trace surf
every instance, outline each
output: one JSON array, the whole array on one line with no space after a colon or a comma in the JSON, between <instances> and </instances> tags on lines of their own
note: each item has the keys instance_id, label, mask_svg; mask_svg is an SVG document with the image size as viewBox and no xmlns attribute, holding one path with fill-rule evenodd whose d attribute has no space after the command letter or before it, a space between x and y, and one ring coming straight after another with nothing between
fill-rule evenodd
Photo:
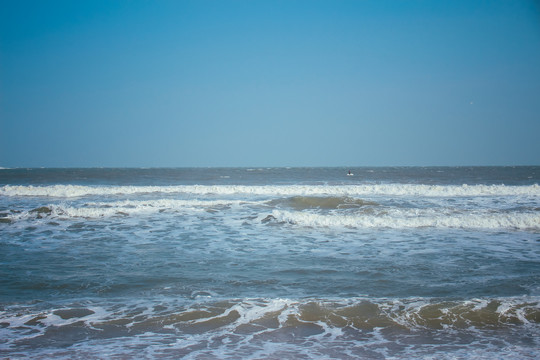
<instances>
[{"instance_id":1,"label":"surf","mask_svg":"<svg viewBox=\"0 0 540 360\"><path fill-rule=\"evenodd\" d=\"M169 300L166 307L159 303L141 301L124 303L117 301L106 304L92 302L59 304L51 309L41 310L32 307L10 308L10 313L1 313L2 333L6 335L3 347L9 349L21 343L62 343L62 348L38 346L27 347L26 353L38 357L68 358L83 353L90 357L102 355L104 351L127 357L141 356L175 358L187 355L193 358L204 357L227 358L228 354L275 358L288 354L295 357L305 355L315 359L354 357L431 357L435 355L444 358L451 349L451 357L462 353L469 358L485 358L485 354L502 355L528 353L528 347L513 346L506 350L497 345L500 341L500 333L504 332L506 338L519 339L525 336L531 339L539 338L538 324L540 317L539 297L514 297L510 298L479 298L443 301L429 298L364 298L330 299L311 298L303 299L272 298L208 299L181 304ZM465 348L463 342L464 335L468 338ZM432 345L418 348L419 343Z\"/></svg>"},{"instance_id":2,"label":"surf","mask_svg":"<svg viewBox=\"0 0 540 360\"><path fill-rule=\"evenodd\" d=\"M373 210L363 213L350 215L346 214L321 214L317 213L281 210L275 210L260 221L263 222L270 220L274 223L288 224L303 227L320 228L345 228L366 229L387 228L391 229L436 228L479 229L506 229L535 231L540 229L540 216L536 213L492 213L488 212L478 213L463 212L459 214L446 214L431 210L384 210L380 209L375 215Z\"/></svg>"},{"instance_id":3,"label":"surf","mask_svg":"<svg viewBox=\"0 0 540 360\"><path fill-rule=\"evenodd\" d=\"M166 194L211 195L252 195L275 196L351 196L374 195L404 196L454 197L477 196L540 196L540 188L539 184L515 186L495 185L434 185L412 184L359 184L357 185L186 185L164 186L104 186L60 185L37 186L29 185L5 185L0 188L0 196L46 197L73 198L90 196L113 195Z\"/></svg>"}]
</instances>

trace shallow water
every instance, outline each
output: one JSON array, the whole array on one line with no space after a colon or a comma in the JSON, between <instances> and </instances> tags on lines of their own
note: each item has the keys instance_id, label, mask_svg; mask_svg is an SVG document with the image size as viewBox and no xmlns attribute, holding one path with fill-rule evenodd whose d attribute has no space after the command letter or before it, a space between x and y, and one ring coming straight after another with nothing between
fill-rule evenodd
<instances>
[{"instance_id":1,"label":"shallow water","mask_svg":"<svg viewBox=\"0 0 540 360\"><path fill-rule=\"evenodd\" d=\"M0 170L0 354L5 357L62 358L158 357L163 358L401 358L537 358L539 354L540 282L540 167L486 167L478 168L352 168L353 176L346 176L347 168L209 169L22 169Z\"/></svg>"}]
</instances>

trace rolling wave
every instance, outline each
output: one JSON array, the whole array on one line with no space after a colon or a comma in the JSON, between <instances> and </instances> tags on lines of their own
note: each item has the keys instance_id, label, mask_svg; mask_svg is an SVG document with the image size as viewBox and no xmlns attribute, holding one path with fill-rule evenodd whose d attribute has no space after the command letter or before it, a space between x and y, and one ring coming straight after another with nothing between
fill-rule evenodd
<instances>
[{"instance_id":1,"label":"rolling wave","mask_svg":"<svg viewBox=\"0 0 540 360\"><path fill-rule=\"evenodd\" d=\"M266 222L285 223L308 227L347 228L390 228L394 229L413 228L448 228L471 229L501 229L540 230L540 215L536 213L499 213L489 212L477 213L465 212L449 214L433 210L419 210L415 209L395 210L383 211L376 214L371 213L347 215L341 214L324 214L305 212L297 212L282 210L275 210L262 221Z\"/></svg>"},{"instance_id":2,"label":"rolling wave","mask_svg":"<svg viewBox=\"0 0 540 360\"><path fill-rule=\"evenodd\" d=\"M312 323L340 328L349 327L373 329L379 327L427 328L438 329L448 326L459 328L533 324L540 323L540 300L536 297L517 297L513 298L502 298L437 301L437 299L416 298L402 299L383 299L355 298L330 300L308 299L302 300L280 299L232 299L225 301L198 301L192 305L165 312L156 313L149 308L142 317L140 311L132 318L128 310L123 314L118 312L112 313L103 308L90 307L86 308L65 308L53 309L46 313L31 313L7 316L3 314L0 318L7 327L14 327L43 325L60 327L80 322L99 328L104 327L110 322L132 326L136 323L150 325L154 322L158 322L165 326L184 323L190 325L215 322L216 326L209 328L228 327L238 327L245 324L256 324L262 327L272 319L283 326L289 323ZM206 331L202 326L194 331Z\"/></svg>"},{"instance_id":3,"label":"rolling wave","mask_svg":"<svg viewBox=\"0 0 540 360\"><path fill-rule=\"evenodd\" d=\"M130 200L103 202L90 202L81 204L77 206L74 204L49 204L29 210L13 210L6 212L0 213L0 219L6 219L12 221L49 217L68 218L95 218L115 216L133 216L183 210L191 213L201 211L212 211L216 209L222 209L233 206L237 206L258 203L238 200L187 200L165 199L155 199L151 200Z\"/></svg>"},{"instance_id":4,"label":"rolling wave","mask_svg":"<svg viewBox=\"0 0 540 360\"><path fill-rule=\"evenodd\" d=\"M46 197L73 198L88 196L113 195L127 195L151 193L172 194L211 195L233 195L238 194L247 195L286 196L359 196L374 195L407 196L447 197L474 196L540 196L540 188L538 184L523 186L485 185L432 185L410 184L366 184L362 185L266 185L255 186L235 185L188 185L166 186L93 186L71 185L28 186L18 185L5 185L0 188L0 196L23 196Z\"/></svg>"},{"instance_id":5,"label":"rolling wave","mask_svg":"<svg viewBox=\"0 0 540 360\"><path fill-rule=\"evenodd\" d=\"M334 199L326 200L310 199L307 206L305 199L284 209L273 206L269 207L267 202L232 200L179 200L167 199L107 202L90 202L78 205L74 204L49 204L28 210L13 210L0 213L0 222L9 223L19 221L32 221L45 218L69 219L78 218L94 219L106 217L134 217L165 213L184 217L197 216L202 213L210 213L214 216L221 216L225 218L242 218L254 224L258 223L274 225L285 224L304 227L321 228L389 228L394 229L417 228L497 229L530 230L540 230L540 214L534 210L518 211L510 211L487 209L477 209L473 211L464 209L438 208L424 209L377 206L359 199L341 208L342 204ZM320 208L321 202L330 207L330 211ZM285 204L291 199L284 199Z\"/></svg>"},{"instance_id":6,"label":"rolling wave","mask_svg":"<svg viewBox=\"0 0 540 360\"><path fill-rule=\"evenodd\" d=\"M428 298L384 299L355 298L334 300L328 299L309 299L297 300L274 298L253 298L200 301L191 304L167 307L141 303L94 306L90 303L68 305L43 311L37 311L27 307L11 314L0 313L5 338L4 349L32 339L45 343L62 341L67 347L83 336L87 340L112 339L129 335L134 341L154 338L174 349L175 359L188 348L193 358L204 357L221 358L230 352L252 354L256 345L258 357L265 358L270 354L278 355L276 348L290 347L296 351L309 346L311 355L321 359L333 355L340 357L344 341L351 342L360 350L365 349L388 351L387 344L400 343L404 346L393 350L395 355L403 355L406 348L416 349L419 339L433 338L433 349L428 349L432 356L434 351L443 353L450 348L463 346L463 335L486 344L499 342L500 330L517 336L525 331L537 337L540 318L540 305L537 297L517 297L513 298L472 299L443 301ZM132 347L120 345L124 356L135 355L129 352ZM500 349L495 346L481 349L500 353ZM208 337L215 341L207 341Z\"/></svg>"}]
</instances>

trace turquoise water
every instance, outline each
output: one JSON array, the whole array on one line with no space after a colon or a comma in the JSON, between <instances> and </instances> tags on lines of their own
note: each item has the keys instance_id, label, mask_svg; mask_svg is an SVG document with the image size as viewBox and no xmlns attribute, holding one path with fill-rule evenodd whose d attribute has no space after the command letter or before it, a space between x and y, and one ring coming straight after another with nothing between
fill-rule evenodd
<instances>
[{"instance_id":1,"label":"turquoise water","mask_svg":"<svg viewBox=\"0 0 540 360\"><path fill-rule=\"evenodd\" d=\"M540 286L540 167L349 168L95 169L0 169L0 355L12 358L105 358L118 357L218 359L349 358L504 358L533 359L539 356Z\"/></svg>"}]
</instances>

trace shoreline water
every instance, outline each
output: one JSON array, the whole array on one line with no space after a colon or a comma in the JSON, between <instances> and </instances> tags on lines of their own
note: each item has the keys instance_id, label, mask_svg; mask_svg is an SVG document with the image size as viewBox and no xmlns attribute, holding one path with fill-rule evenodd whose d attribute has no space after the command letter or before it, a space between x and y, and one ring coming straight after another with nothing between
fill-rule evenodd
<instances>
[{"instance_id":1,"label":"shoreline water","mask_svg":"<svg viewBox=\"0 0 540 360\"><path fill-rule=\"evenodd\" d=\"M0 355L11 358L102 358L109 357L247 359L316 358L476 358L508 357L531 360L539 356L540 287L540 167L506 168L464 168L352 168L354 176L345 176L349 168L269 169L150 169L8 170L0 172L0 286Z\"/></svg>"}]
</instances>

